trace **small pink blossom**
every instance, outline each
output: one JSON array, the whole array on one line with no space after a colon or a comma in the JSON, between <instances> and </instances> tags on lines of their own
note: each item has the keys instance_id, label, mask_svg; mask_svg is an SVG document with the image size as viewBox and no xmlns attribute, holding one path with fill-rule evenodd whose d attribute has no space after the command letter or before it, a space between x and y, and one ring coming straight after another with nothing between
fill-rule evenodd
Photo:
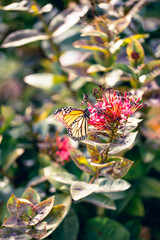
<instances>
[{"instance_id":1,"label":"small pink blossom","mask_svg":"<svg viewBox=\"0 0 160 240\"><path fill-rule=\"evenodd\" d=\"M69 149L71 149L71 146L69 142L69 138L66 136L62 137L58 136L57 138L56 136L56 142L58 151L57 149L56 154L58 158L57 161L58 162L62 165L67 161L71 160L69 158L70 156Z\"/></svg>"},{"instance_id":2,"label":"small pink blossom","mask_svg":"<svg viewBox=\"0 0 160 240\"><path fill-rule=\"evenodd\" d=\"M69 138L66 135L62 137L63 136L59 136L58 132L53 136L47 134L45 138L38 143L38 145L40 152L46 154L50 156L51 160L59 164L63 165L67 162L70 161L70 152L69 152L72 147L71 147Z\"/></svg>"}]
</instances>

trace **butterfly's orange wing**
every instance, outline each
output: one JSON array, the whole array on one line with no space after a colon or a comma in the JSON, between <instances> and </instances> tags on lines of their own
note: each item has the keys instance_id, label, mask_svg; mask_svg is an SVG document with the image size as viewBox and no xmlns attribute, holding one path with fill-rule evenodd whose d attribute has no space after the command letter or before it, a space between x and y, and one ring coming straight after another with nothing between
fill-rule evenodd
<instances>
[{"instance_id":1,"label":"butterfly's orange wing","mask_svg":"<svg viewBox=\"0 0 160 240\"><path fill-rule=\"evenodd\" d=\"M88 133L88 122L87 120L88 116L85 111L87 110L84 110L78 109L71 107L64 107L66 108L62 108L55 111L54 114L55 119L63 124L67 129L68 133L72 139L77 140L81 140L86 138Z\"/></svg>"}]
</instances>

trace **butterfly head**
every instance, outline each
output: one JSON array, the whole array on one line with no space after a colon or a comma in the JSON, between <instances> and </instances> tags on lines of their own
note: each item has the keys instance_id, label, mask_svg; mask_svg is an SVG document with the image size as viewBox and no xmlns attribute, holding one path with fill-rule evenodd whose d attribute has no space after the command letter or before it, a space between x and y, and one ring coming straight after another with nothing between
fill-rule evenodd
<instances>
[{"instance_id":1,"label":"butterfly head","mask_svg":"<svg viewBox=\"0 0 160 240\"><path fill-rule=\"evenodd\" d=\"M84 111L84 117L89 120L90 118L90 113L87 107Z\"/></svg>"}]
</instances>

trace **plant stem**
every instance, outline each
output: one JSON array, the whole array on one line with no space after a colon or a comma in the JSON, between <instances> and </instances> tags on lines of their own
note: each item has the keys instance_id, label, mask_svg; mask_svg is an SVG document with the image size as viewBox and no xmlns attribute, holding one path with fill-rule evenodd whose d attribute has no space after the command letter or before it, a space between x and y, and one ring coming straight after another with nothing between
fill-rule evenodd
<instances>
[{"instance_id":1,"label":"plant stem","mask_svg":"<svg viewBox=\"0 0 160 240\"><path fill-rule=\"evenodd\" d=\"M97 168L96 174L93 176L89 182L90 184L94 182L93 181L97 178L98 178L98 175L100 170L101 169Z\"/></svg>"},{"instance_id":2,"label":"plant stem","mask_svg":"<svg viewBox=\"0 0 160 240\"><path fill-rule=\"evenodd\" d=\"M52 41L52 33L49 29L47 24L44 18L42 13L39 10L39 6L37 4L36 0L33 0L36 7L38 16L41 21L43 24L44 29L45 33L49 36L48 42L49 41L52 51L55 56L54 60L52 59L50 60L55 61L59 64L57 65L60 65L59 59L60 55L60 50L58 46ZM74 98L76 98L76 93L71 87L71 85L69 81L68 82L68 77L66 73L67 72L64 72L60 67L57 69L61 69L61 74L66 75L66 86L71 92Z\"/></svg>"},{"instance_id":3,"label":"plant stem","mask_svg":"<svg viewBox=\"0 0 160 240\"><path fill-rule=\"evenodd\" d=\"M45 33L49 36L49 39L50 45L54 54L57 56L57 61L59 58L59 51L57 46L52 40L52 34L49 29L47 23L46 23L42 13L39 11L39 7L36 2L36 0L33 0L37 10L38 16L41 21L43 24L44 29Z\"/></svg>"}]
</instances>

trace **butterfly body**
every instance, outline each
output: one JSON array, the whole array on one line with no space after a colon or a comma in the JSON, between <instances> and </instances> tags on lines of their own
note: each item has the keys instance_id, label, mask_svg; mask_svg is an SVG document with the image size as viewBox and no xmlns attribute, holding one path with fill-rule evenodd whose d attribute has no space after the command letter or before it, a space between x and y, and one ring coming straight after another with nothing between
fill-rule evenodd
<instances>
[{"instance_id":1,"label":"butterfly body","mask_svg":"<svg viewBox=\"0 0 160 240\"><path fill-rule=\"evenodd\" d=\"M54 118L58 121L62 123L67 129L67 131L70 137L74 140L82 140L86 138L87 138L88 132L88 121L90 113L89 113L88 109L83 110L71 107L64 107L66 108L57 109L54 113Z\"/></svg>"}]
</instances>

